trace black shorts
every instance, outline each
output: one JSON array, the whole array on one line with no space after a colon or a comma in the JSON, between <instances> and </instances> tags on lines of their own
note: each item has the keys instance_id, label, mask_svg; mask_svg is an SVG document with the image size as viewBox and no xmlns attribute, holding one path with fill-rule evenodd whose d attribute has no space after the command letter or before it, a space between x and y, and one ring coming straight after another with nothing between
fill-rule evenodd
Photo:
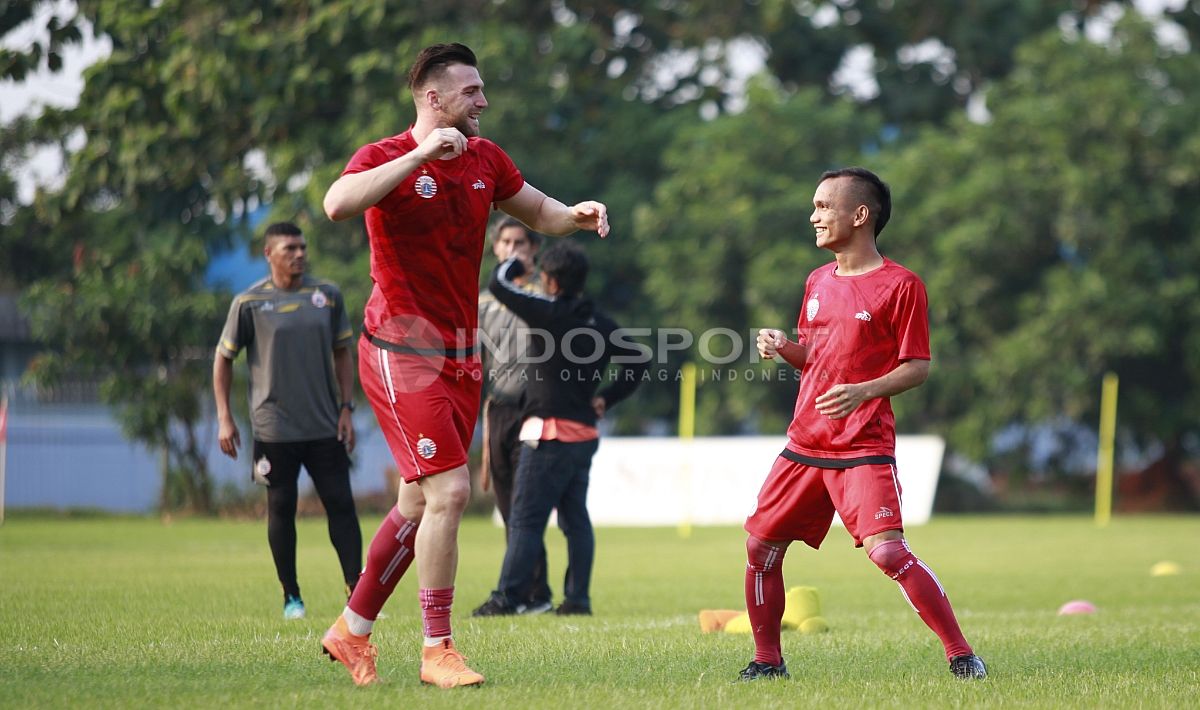
<instances>
[{"instance_id":1,"label":"black shorts","mask_svg":"<svg viewBox=\"0 0 1200 710\"><path fill-rule=\"evenodd\" d=\"M268 487L295 486L298 480L300 467L304 466L312 478L331 476L349 477L350 460L343 443L335 437L295 442L270 442L254 441L251 477L255 483Z\"/></svg>"}]
</instances>

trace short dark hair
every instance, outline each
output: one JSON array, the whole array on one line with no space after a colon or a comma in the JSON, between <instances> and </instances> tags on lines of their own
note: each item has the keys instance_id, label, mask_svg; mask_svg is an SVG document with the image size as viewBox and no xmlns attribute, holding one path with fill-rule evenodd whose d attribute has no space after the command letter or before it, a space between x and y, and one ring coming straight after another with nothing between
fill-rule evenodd
<instances>
[{"instance_id":1,"label":"short dark hair","mask_svg":"<svg viewBox=\"0 0 1200 710\"><path fill-rule=\"evenodd\" d=\"M415 91L424 86L427 82L443 73L448 65L461 64L477 68L477 59L473 51L465 45L458 43L449 44L435 44L422 50L410 69L408 76L408 83L410 90Z\"/></svg>"},{"instance_id":2,"label":"short dark hair","mask_svg":"<svg viewBox=\"0 0 1200 710\"><path fill-rule=\"evenodd\" d=\"M857 203L866 205L874 219L874 234L877 238L891 218L891 195L889 186L878 176L869 170L859 167L848 167L824 172L818 181L818 185L828 179L847 177L852 179L852 197Z\"/></svg>"},{"instance_id":3,"label":"short dark hair","mask_svg":"<svg viewBox=\"0 0 1200 710\"><path fill-rule=\"evenodd\" d=\"M506 216L493 224L490 240L494 243L499 237L501 232L506 229L512 227L518 227L524 230L531 244L535 249L541 246L543 239L541 234L533 230L515 217Z\"/></svg>"},{"instance_id":4,"label":"short dark hair","mask_svg":"<svg viewBox=\"0 0 1200 710\"><path fill-rule=\"evenodd\" d=\"M264 241L269 242L273 237L280 236L303 236L302 232L298 226L290 222L279 222L268 225L264 233Z\"/></svg>"},{"instance_id":5,"label":"short dark hair","mask_svg":"<svg viewBox=\"0 0 1200 710\"><path fill-rule=\"evenodd\" d=\"M589 267L589 261L583 249L573 242L561 240L553 244L540 254L538 262L543 273L555 279L563 293L568 296L575 296L581 294L585 285Z\"/></svg>"}]
</instances>

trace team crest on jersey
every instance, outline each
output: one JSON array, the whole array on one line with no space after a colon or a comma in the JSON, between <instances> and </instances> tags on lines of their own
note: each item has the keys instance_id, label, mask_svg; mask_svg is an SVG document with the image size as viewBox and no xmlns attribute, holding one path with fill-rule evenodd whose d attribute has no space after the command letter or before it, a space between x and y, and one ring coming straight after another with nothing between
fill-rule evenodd
<instances>
[{"instance_id":1,"label":"team crest on jersey","mask_svg":"<svg viewBox=\"0 0 1200 710\"><path fill-rule=\"evenodd\" d=\"M428 199L432 198L436 195L438 188L437 184L433 178L428 175L422 175L415 181L415 189L418 195L423 198Z\"/></svg>"},{"instance_id":2,"label":"team crest on jersey","mask_svg":"<svg viewBox=\"0 0 1200 710\"><path fill-rule=\"evenodd\" d=\"M416 447L418 455L427 460L436 455L437 451L437 446L435 442L427 437L423 437L417 442Z\"/></svg>"},{"instance_id":3,"label":"team crest on jersey","mask_svg":"<svg viewBox=\"0 0 1200 710\"><path fill-rule=\"evenodd\" d=\"M815 294L806 304L806 316L808 321L813 321L817 314L820 306L819 301Z\"/></svg>"},{"instance_id":4,"label":"team crest on jersey","mask_svg":"<svg viewBox=\"0 0 1200 710\"><path fill-rule=\"evenodd\" d=\"M319 288L313 292L311 299L312 305L317 308L323 308L328 304L328 300L324 293Z\"/></svg>"}]
</instances>

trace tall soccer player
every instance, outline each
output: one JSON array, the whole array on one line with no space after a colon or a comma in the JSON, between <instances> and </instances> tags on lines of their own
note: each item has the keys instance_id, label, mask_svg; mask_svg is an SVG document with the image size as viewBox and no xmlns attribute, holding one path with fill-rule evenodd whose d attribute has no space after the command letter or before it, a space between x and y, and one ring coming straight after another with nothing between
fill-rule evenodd
<instances>
[{"instance_id":1,"label":"tall soccer player","mask_svg":"<svg viewBox=\"0 0 1200 710\"><path fill-rule=\"evenodd\" d=\"M739 675L742 681L788 677L781 649L780 632L785 596L782 568L786 550L794 539L818 549L837 511L858 547L865 547L869 559L898 584L912 607L943 643L950 670L958 678L986 678L986 667L965 639L943 588L931 569L912 553L904 537L900 503L901 491L895 468L895 424L889 398L921 385L929 374L930 356L926 290L920 278L878 252L877 239L891 215L890 189L876 174L858 167L824 172L817 185L810 220L816 231L816 245L834 253L835 261L815 269L806 280L805 305L797 324L798 341L790 341L781 330L761 329L756 344L763 358L779 358L801 371L800 385L786 447L776 460L759 493L756 508L744 524L748 534L745 592L755 645L755 657Z\"/></svg>"},{"instance_id":2,"label":"tall soccer player","mask_svg":"<svg viewBox=\"0 0 1200 710\"><path fill-rule=\"evenodd\" d=\"M462 44L437 44L421 51L407 78L416 108L416 121L406 132L360 147L324 198L324 209L332 220L344 220L364 213L370 244L373 288L365 309L364 329L359 344L360 380L404 480L396 502L369 545L366 566L345 609L322 639L324 652L345 665L357 685L376 682L376 647L369 641L375 619L410 564L416 560L424 636L420 681L443 688L481 684L485 677L468 667L452 640L450 618L458 558L457 533L471 491L466 455L478 414L482 376L475 331L477 322L477 283L488 218L494 205L542 234L560 236L585 228L605 237L609 228L605 205L590 200L569 207L527 184L505 151L479 135L479 116L488 105L474 52Z\"/></svg>"}]
</instances>

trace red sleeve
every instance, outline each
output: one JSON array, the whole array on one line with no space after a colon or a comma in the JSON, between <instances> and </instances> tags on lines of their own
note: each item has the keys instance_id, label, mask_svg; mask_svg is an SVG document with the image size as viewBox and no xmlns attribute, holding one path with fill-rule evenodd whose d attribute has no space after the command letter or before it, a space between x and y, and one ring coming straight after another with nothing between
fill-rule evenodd
<instances>
[{"instance_id":1,"label":"red sleeve","mask_svg":"<svg viewBox=\"0 0 1200 710\"><path fill-rule=\"evenodd\" d=\"M909 278L899 283L897 290L896 305L892 313L892 324L898 345L898 359L902 361L912 359L931 360L929 340L928 306L926 290L922 282L916 278Z\"/></svg>"},{"instance_id":2,"label":"red sleeve","mask_svg":"<svg viewBox=\"0 0 1200 710\"><path fill-rule=\"evenodd\" d=\"M356 151L343 171L341 175L363 172L379 166L389 161L387 153L380 144L374 143L363 146Z\"/></svg>"},{"instance_id":3,"label":"red sleeve","mask_svg":"<svg viewBox=\"0 0 1200 710\"><path fill-rule=\"evenodd\" d=\"M495 189L492 197L495 202L504 201L516 195L525 184L523 177L518 169L509 156L498 146L492 144L493 149L491 161L494 173Z\"/></svg>"}]
</instances>

